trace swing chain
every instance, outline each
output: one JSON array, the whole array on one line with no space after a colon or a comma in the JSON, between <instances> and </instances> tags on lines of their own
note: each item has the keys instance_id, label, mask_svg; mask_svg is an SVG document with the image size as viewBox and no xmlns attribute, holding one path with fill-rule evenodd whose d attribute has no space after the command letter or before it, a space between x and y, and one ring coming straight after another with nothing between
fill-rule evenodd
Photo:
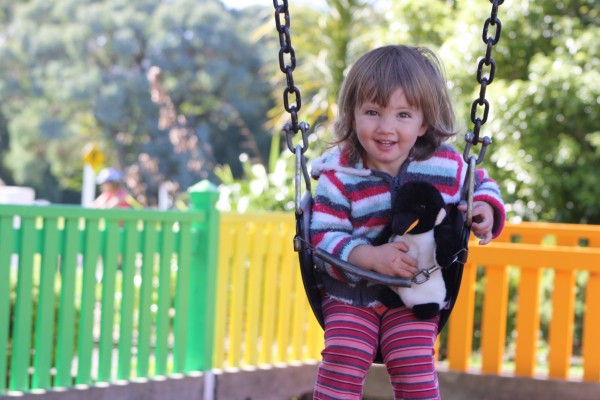
<instances>
[{"instance_id":1,"label":"swing chain","mask_svg":"<svg viewBox=\"0 0 600 400\"><path fill-rule=\"evenodd\" d=\"M480 138L480 132L481 128L487 121L489 113L490 107L489 101L485 98L487 86L492 83L495 76L496 68L496 63L492 56L493 46L497 44L500 38L501 28L501 22L498 18L498 7L503 4L504 0L489 0L492 4L491 16L485 20L482 35L482 39L486 46L485 57L479 61L477 71L477 80L480 85L479 97L472 103L470 119L474 125L473 132L468 132L465 137L466 145L463 155L464 161L469 164L471 158L476 156L471 155L472 146L483 144L476 159L477 165L483 162L487 148L491 144L492 139L488 137ZM490 69L484 77L484 66ZM478 109L483 107L482 115L478 116ZM495 27L494 32L490 33L490 27Z\"/></svg>"},{"instance_id":2,"label":"swing chain","mask_svg":"<svg viewBox=\"0 0 600 400\"><path fill-rule=\"evenodd\" d=\"M492 56L493 46L497 44L500 38L501 28L501 22L498 18L498 7L503 4L504 0L489 0L492 4L491 15L485 20L482 35L482 39L486 46L485 56L479 61L477 69L477 80L480 85L479 97L472 103L470 119L473 124L473 132L467 132L465 139L466 143L463 155L464 160L468 166L465 181L463 197L467 204L467 208L465 226L470 230L473 220L473 202L475 173L476 165L481 164L484 160L488 146L492 143L492 139L487 136L480 138L481 127L486 123L489 115L490 105L489 101L485 98L488 85L492 83L496 72L496 63ZM477 156L471 153L473 146L482 145ZM487 76L484 76L484 67L488 67ZM491 34L490 27L496 28ZM483 108L483 111L478 114L479 108Z\"/></svg>"},{"instance_id":3,"label":"swing chain","mask_svg":"<svg viewBox=\"0 0 600 400\"><path fill-rule=\"evenodd\" d=\"M287 85L283 93L284 108L291 116L291 124L283 128L287 132L291 131L296 133L301 129L298 120L298 113L301 108L301 95L300 91L294 84L293 72L296 67L296 60L295 51L292 45L290 30L290 25L291 21L288 4L288 0L282 0L281 5L278 0L273 0L275 11L274 15L276 28L279 35L280 48L279 53L279 62L280 70L285 74ZM295 152L294 146L288 146L292 152ZM293 94L294 102L289 101Z\"/></svg>"},{"instance_id":4,"label":"swing chain","mask_svg":"<svg viewBox=\"0 0 600 400\"><path fill-rule=\"evenodd\" d=\"M297 216L302 214L301 200L301 184L303 179L307 190L311 192L310 177L307 168L306 159L304 155L308 148L308 132L311 126L306 122L298 122L298 113L301 108L301 94L299 89L295 86L294 81L293 72L296 67L296 60L295 51L292 45L290 30L291 21L288 4L288 0L282 0L281 5L278 0L273 0L275 11L274 15L276 28L279 35L280 48L279 53L279 62L280 70L285 74L287 85L283 93L284 108L291 115L291 123L285 124L282 130L285 134L288 148L296 156L295 187L296 192L295 201L295 207ZM294 145L292 137L300 131L302 138L301 143ZM289 101L293 94L294 100L293 104Z\"/></svg>"}]
</instances>

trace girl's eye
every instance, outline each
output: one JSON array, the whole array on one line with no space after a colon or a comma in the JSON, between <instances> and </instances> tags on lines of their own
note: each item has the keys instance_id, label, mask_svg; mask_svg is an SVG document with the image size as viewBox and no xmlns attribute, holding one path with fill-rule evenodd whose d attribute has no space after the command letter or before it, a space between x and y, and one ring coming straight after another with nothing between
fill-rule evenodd
<instances>
[{"instance_id":1,"label":"girl's eye","mask_svg":"<svg viewBox=\"0 0 600 400\"><path fill-rule=\"evenodd\" d=\"M401 118L407 118L411 116L406 112L401 112L397 115Z\"/></svg>"},{"instance_id":2,"label":"girl's eye","mask_svg":"<svg viewBox=\"0 0 600 400\"><path fill-rule=\"evenodd\" d=\"M367 115L372 116L376 116L378 114L377 111L373 110L367 110L366 113Z\"/></svg>"}]
</instances>

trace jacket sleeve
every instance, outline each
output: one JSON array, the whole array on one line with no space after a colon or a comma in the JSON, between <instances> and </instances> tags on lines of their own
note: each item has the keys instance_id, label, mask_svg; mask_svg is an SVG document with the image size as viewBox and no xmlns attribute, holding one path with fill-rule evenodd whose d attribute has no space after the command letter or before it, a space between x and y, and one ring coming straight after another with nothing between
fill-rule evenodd
<instances>
[{"instance_id":1,"label":"jacket sleeve","mask_svg":"<svg viewBox=\"0 0 600 400\"><path fill-rule=\"evenodd\" d=\"M370 243L367 239L353 234L353 227L351 219L351 203L345 193L344 186L334 172L329 171L321 174L316 185L310 230L312 244L347 262L350 253L356 246ZM342 282L355 283L361 279L352 274L346 273L338 268L327 264L326 271L330 276Z\"/></svg>"},{"instance_id":2,"label":"jacket sleeve","mask_svg":"<svg viewBox=\"0 0 600 400\"><path fill-rule=\"evenodd\" d=\"M432 158L424 161L411 163L408 168L407 175L407 180L411 181L424 180L434 184L441 192L447 204L460 202L468 166L464 160L462 154L458 153L454 147L449 144L444 144ZM494 239L500 234L504 226L506 216L504 204L498 184L490 177L485 169L476 169L474 187L474 201L484 201L491 205L494 210L494 225L492 231Z\"/></svg>"}]
</instances>

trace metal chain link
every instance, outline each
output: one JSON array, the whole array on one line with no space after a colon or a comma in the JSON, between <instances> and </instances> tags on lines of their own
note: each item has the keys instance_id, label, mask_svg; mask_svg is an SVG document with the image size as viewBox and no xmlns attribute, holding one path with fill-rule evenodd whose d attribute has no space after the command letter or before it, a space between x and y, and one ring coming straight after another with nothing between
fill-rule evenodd
<instances>
[{"instance_id":1,"label":"metal chain link","mask_svg":"<svg viewBox=\"0 0 600 400\"><path fill-rule=\"evenodd\" d=\"M273 0L275 11L274 15L276 28L279 35L280 48L279 53L279 62L280 70L285 74L287 85L283 93L284 108L291 115L291 124L288 130L297 133L301 128L298 119L298 113L301 108L301 94L299 89L295 86L294 81L293 73L296 67L296 60L295 51L293 47L290 32L291 21L288 4L288 0L282 0L281 5L279 0ZM293 146L290 151L295 152Z\"/></svg>"},{"instance_id":2,"label":"metal chain link","mask_svg":"<svg viewBox=\"0 0 600 400\"><path fill-rule=\"evenodd\" d=\"M467 206L465 226L470 228L473 221L473 203L475 176L476 165L480 164L484 161L486 152L488 147L492 142L491 138L486 136L480 139L481 128L487 121L490 108L489 102L485 97L488 85L492 83L495 76L496 68L496 63L492 56L493 46L497 44L500 38L501 28L501 22L498 18L498 7L503 4L504 0L489 0L492 4L491 15L485 20L482 35L482 39L486 46L485 56L479 61L477 69L477 80L480 85L479 97L472 103L470 119L474 125L472 132L468 132L465 136L466 144L463 155L463 159L468 165L465 181L464 190L464 197L466 197ZM477 156L472 154L473 146L482 145ZM489 33L491 27L495 28L493 35ZM483 73L487 66L487 76Z\"/></svg>"},{"instance_id":3,"label":"metal chain link","mask_svg":"<svg viewBox=\"0 0 600 400\"><path fill-rule=\"evenodd\" d=\"M492 3L491 16L485 20L483 28L482 37L483 42L487 46L484 58L479 61L477 71L477 80L480 85L479 97L472 103L470 119L474 125L472 132L468 132L465 137L466 145L463 155L465 162L471 164L471 156L472 146L483 144L476 159L476 164L483 162L487 148L493 141L488 137L480 138L481 127L486 123L489 115L490 105L487 99L485 98L487 86L492 83L495 76L496 68L496 63L492 56L493 46L497 44L500 38L501 28L501 22L498 18L498 7L503 4L505 0L489 0ZM484 67L488 67L487 76L484 76ZM491 36L490 34L490 27L496 28ZM477 112L483 107L483 111Z\"/></svg>"},{"instance_id":4,"label":"metal chain link","mask_svg":"<svg viewBox=\"0 0 600 400\"><path fill-rule=\"evenodd\" d=\"M308 133L310 126L307 122L298 122L298 113L301 108L301 94L299 89L295 86L294 81L293 72L296 67L296 60L295 51L292 45L290 31L291 21L288 4L288 0L282 0L281 5L278 0L273 0L275 11L274 15L276 28L279 35L280 48L279 53L279 62L280 70L285 74L287 85L283 93L284 108L291 115L291 123L285 124L282 130L285 134L288 148L296 157L295 186L295 206L297 214L301 214L301 192L302 180L304 180L306 190L311 191L311 183L304 154L308 149ZM300 143L294 145L292 137L300 131L302 137ZM293 96L293 102L290 100Z\"/></svg>"}]
</instances>

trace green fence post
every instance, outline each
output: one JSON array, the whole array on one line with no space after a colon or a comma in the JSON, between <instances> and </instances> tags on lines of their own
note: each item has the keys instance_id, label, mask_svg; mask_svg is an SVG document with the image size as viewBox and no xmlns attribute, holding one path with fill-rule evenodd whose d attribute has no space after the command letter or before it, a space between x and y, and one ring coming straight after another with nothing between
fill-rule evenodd
<instances>
[{"instance_id":1,"label":"green fence post","mask_svg":"<svg viewBox=\"0 0 600 400\"><path fill-rule=\"evenodd\" d=\"M190 196L190 211L200 211L206 214L206 222L192 224L192 235L191 264L189 280L190 298L188 315L187 338L188 342L185 365L185 372L198 371L207 371L212 369L212 356L213 352L217 270L219 233L219 214L215 207L219 196L218 189L206 179L187 189Z\"/></svg>"}]
</instances>

